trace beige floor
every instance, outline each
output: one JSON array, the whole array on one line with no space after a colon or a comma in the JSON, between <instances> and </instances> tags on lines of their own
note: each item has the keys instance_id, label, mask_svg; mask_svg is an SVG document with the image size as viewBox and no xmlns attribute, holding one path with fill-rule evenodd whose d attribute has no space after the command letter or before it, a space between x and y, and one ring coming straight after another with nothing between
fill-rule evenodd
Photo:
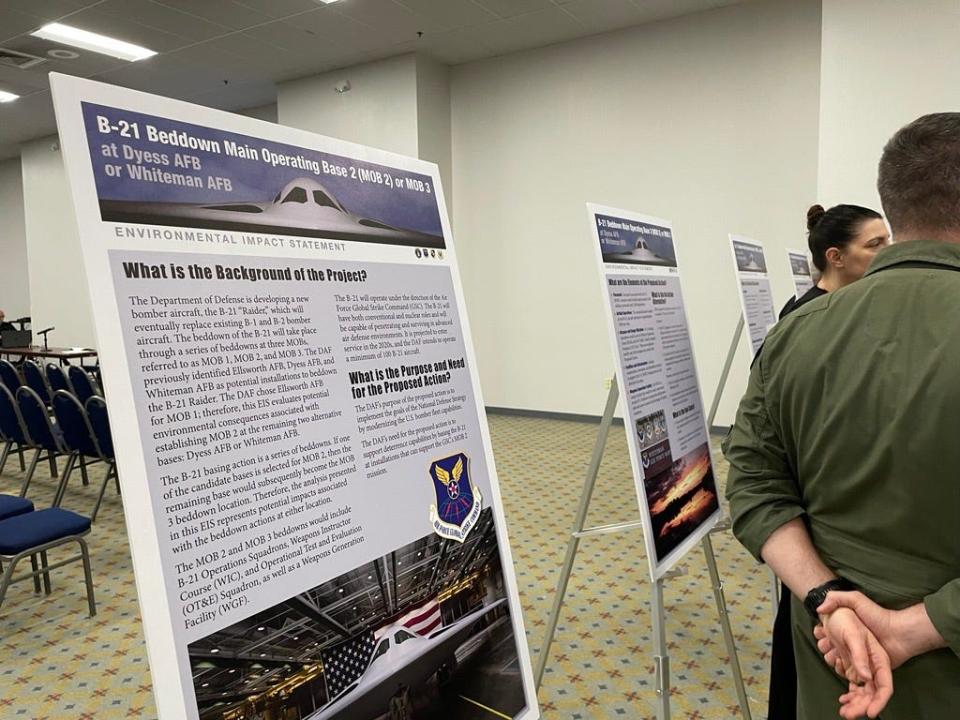
<instances>
[{"instance_id":1,"label":"beige floor","mask_svg":"<svg viewBox=\"0 0 960 720\"><path fill-rule=\"evenodd\" d=\"M48 598L34 596L28 582L15 588L0 611L0 719L103 720L156 717L121 504L114 490L110 490L90 539L100 614L93 620L87 618L79 566L66 567L54 576L54 594ZM655 717L647 567L641 534L637 532L584 539L540 696L544 720L643 719ZM491 415L490 422L530 647L536 660L595 432L593 424ZM672 705L674 718L726 720L740 715L702 554L693 552L684 560L685 575L669 582L666 594L673 684ZM714 543L725 585L754 718L764 718L771 618L767 575L726 532L715 536ZM590 519L593 524L635 519L638 513L623 431L615 428L609 441ZM93 471L91 488L82 488L77 474L64 505L85 513L91 506L100 471ZM30 492L39 507L49 504L55 483L41 471ZM17 491L22 476L14 459L0 476L0 492ZM718 473L722 481L726 469L720 459Z\"/></svg>"}]
</instances>

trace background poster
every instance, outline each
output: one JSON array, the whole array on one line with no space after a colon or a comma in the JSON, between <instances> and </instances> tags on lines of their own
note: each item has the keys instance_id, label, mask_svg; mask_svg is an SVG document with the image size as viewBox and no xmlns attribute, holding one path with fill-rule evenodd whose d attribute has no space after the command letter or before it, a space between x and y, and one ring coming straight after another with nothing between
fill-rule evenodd
<instances>
[{"instance_id":1,"label":"background poster","mask_svg":"<svg viewBox=\"0 0 960 720\"><path fill-rule=\"evenodd\" d=\"M763 247L759 242L748 238L730 234L730 241L740 293L741 303L751 347L751 359L758 352L767 333L777 320Z\"/></svg>"},{"instance_id":2,"label":"background poster","mask_svg":"<svg viewBox=\"0 0 960 720\"><path fill-rule=\"evenodd\" d=\"M787 249L787 254L795 289L796 298L799 298L812 288L814 285L808 253L801 250Z\"/></svg>"},{"instance_id":3,"label":"background poster","mask_svg":"<svg viewBox=\"0 0 960 720\"><path fill-rule=\"evenodd\" d=\"M705 420L683 299L671 223L627 211L587 204L588 217L597 258L619 388L626 419L627 435L652 579L660 578L716 524L720 511Z\"/></svg>"},{"instance_id":4,"label":"background poster","mask_svg":"<svg viewBox=\"0 0 960 720\"><path fill-rule=\"evenodd\" d=\"M435 165L259 121L89 81L52 75L59 129L89 280L157 706L161 720L243 720L264 717L369 720L401 708L417 717L474 718L479 704L520 720L539 717L516 586L449 225Z\"/></svg>"}]
</instances>

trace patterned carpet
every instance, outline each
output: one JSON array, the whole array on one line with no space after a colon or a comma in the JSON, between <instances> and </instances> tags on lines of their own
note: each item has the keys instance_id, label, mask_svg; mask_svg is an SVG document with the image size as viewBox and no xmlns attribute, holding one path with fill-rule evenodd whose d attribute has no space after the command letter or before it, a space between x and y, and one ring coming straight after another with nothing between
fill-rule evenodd
<instances>
[{"instance_id":1,"label":"patterned carpet","mask_svg":"<svg viewBox=\"0 0 960 720\"><path fill-rule=\"evenodd\" d=\"M98 606L97 618L87 618L80 563L55 571L51 597L34 596L30 582L13 586L0 613L0 718L47 720L106 720L156 717L120 498L110 488L90 539ZM650 589L642 537L639 531L584 539L540 694L544 720L652 719L656 716L649 609ZM595 424L492 415L490 422L531 650L536 660L596 430ZM740 715L704 560L698 550L685 559L687 574L668 582L666 594L673 688L671 700L674 718L727 720ZM725 588L754 719L765 717L769 632L772 619L768 589L769 577L726 532L714 535L714 545ZM615 427L609 439L589 521L592 525L638 518L624 432ZM102 470L91 469L91 485L84 489L76 472L63 506L83 512L89 511ZM40 469L29 493L39 508L50 504L55 482ZM0 492L18 492L22 475L12 458L0 478ZM726 471L721 459L718 475L722 485Z\"/></svg>"}]
</instances>

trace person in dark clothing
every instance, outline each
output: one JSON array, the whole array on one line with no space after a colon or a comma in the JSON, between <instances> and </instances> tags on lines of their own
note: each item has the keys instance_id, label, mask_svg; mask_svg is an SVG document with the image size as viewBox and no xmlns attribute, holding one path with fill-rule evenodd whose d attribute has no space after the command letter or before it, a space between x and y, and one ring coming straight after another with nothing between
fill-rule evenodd
<instances>
[{"instance_id":1,"label":"person in dark clothing","mask_svg":"<svg viewBox=\"0 0 960 720\"><path fill-rule=\"evenodd\" d=\"M778 318L782 319L792 311L817 297L836 290L863 277L871 261L878 251L890 243L889 233L881 215L872 209L859 206L842 204L826 210L820 205L814 205L807 211L808 243L814 264L822 275L816 285L799 298L791 297L780 312Z\"/></svg>"},{"instance_id":2,"label":"person in dark clothing","mask_svg":"<svg viewBox=\"0 0 960 720\"><path fill-rule=\"evenodd\" d=\"M5 314L3 310L0 310L0 331L16 330L16 327L12 323L6 322L5 318Z\"/></svg>"},{"instance_id":3,"label":"person in dark clothing","mask_svg":"<svg viewBox=\"0 0 960 720\"><path fill-rule=\"evenodd\" d=\"M874 210L856 205L838 205L826 210L820 205L814 205L807 211L808 241L814 264L821 273L819 282L798 298L792 297L780 311L780 320L808 302L860 279L865 273L876 253L890 244L890 235L881 215ZM768 720L796 720L797 680L791 628L790 591L782 585L779 607L773 629L768 716Z\"/></svg>"}]
</instances>

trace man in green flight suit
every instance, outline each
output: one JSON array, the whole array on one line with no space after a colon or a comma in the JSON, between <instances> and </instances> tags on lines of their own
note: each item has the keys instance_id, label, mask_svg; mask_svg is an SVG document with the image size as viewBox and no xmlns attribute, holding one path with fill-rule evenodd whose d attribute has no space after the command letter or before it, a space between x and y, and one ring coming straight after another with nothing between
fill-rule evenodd
<instances>
[{"instance_id":1,"label":"man in green flight suit","mask_svg":"<svg viewBox=\"0 0 960 720\"><path fill-rule=\"evenodd\" d=\"M757 359L724 451L730 465L727 489L735 535L755 557L766 562L793 592L793 637L798 673L798 719L881 717L885 720L944 720L960 716L960 439L960 112L924 116L900 130L887 145L880 160L878 190L897 244L880 251L863 280L812 301L772 329Z\"/></svg>"}]
</instances>

